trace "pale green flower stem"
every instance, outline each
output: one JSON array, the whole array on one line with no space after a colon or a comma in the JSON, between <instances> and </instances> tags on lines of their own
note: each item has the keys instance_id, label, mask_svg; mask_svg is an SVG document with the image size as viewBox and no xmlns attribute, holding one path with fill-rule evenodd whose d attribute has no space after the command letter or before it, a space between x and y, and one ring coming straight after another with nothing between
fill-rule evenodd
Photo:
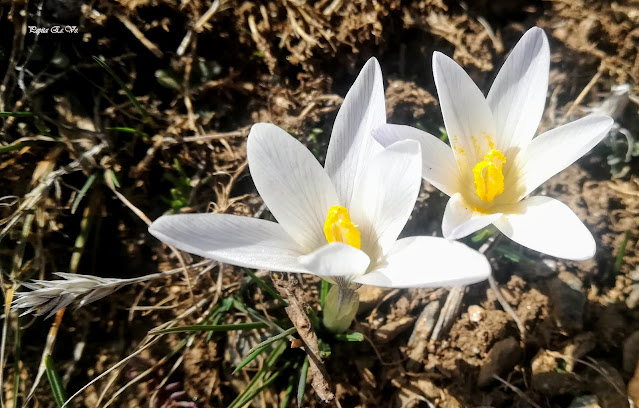
<instances>
[{"instance_id":1,"label":"pale green flower stem","mask_svg":"<svg viewBox=\"0 0 639 408\"><path fill-rule=\"evenodd\" d=\"M359 295L347 285L336 284L331 286L325 300L325 307L323 313L323 324L328 330L334 333L343 333L348 329L354 318L357 312L359 304Z\"/></svg>"}]
</instances>

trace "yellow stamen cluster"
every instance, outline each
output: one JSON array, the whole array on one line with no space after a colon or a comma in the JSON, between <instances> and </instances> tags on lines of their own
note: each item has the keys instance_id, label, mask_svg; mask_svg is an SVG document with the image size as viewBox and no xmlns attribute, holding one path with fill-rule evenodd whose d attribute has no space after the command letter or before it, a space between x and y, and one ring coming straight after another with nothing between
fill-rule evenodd
<instances>
[{"instance_id":1,"label":"yellow stamen cluster","mask_svg":"<svg viewBox=\"0 0 639 408\"><path fill-rule=\"evenodd\" d=\"M323 229L328 243L337 242L345 243L358 249L361 247L361 242L360 233L356 226L352 223L347 209L341 206L332 206L329 210Z\"/></svg>"},{"instance_id":2,"label":"yellow stamen cluster","mask_svg":"<svg viewBox=\"0 0 639 408\"><path fill-rule=\"evenodd\" d=\"M477 196L483 201L492 202L494 198L504 192L504 184L503 165L506 161L505 156L498 149L491 148L481 161L475 165L473 169L474 181Z\"/></svg>"}]
</instances>

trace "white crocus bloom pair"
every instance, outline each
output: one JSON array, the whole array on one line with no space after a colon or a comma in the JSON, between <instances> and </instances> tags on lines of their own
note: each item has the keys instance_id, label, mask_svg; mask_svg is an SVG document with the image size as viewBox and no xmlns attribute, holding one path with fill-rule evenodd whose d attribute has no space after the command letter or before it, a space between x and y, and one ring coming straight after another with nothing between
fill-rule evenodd
<instances>
[{"instance_id":1,"label":"white crocus bloom pair","mask_svg":"<svg viewBox=\"0 0 639 408\"><path fill-rule=\"evenodd\" d=\"M473 283L484 279L490 274L490 265L484 256L462 244L442 238L423 236L397 239L413 209L421 185L422 161L419 143L412 140L399 141L384 148L372 138L372 131L385 123L385 104L381 70L375 58L367 62L347 95L337 115L328 148L325 167L297 140L275 125L264 123L254 124L248 137L247 152L249 167L255 186L277 222L225 214L184 214L163 216L153 223L149 231L165 243L191 253L238 266L275 271L311 273L336 284L327 297L324 321L329 329L338 332L348 329L357 309L358 297L352 289L358 284L398 288L440 286Z\"/></svg>"},{"instance_id":2,"label":"white crocus bloom pair","mask_svg":"<svg viewBox=\"0 0 639 408\"><path fill-rule=\"evenodd\" d=\"M376 139L385 146L408 138L420 142L423 161L423 177L451 198L446 207L442 224L444 238L459 239L491 224L495 225L502 233L525 247L554 256L574 260L590 259L595 253L595 241L585 226L567 206L553 198L542 196L525 197L548 179L571 164L589 151L606 136L613 123L610 117L602 115L591 115L544 133L533 139L544 110L549 72L549 50L547 38L540 28L535 27L528 31L517 44L497 76L486 98L462 68L449 58L440 53L435 53L433 59L433 71L444 121L452 148L434 136L414 128L396 125L385 125L374 132Z\"/></svg>"}]
</instances>

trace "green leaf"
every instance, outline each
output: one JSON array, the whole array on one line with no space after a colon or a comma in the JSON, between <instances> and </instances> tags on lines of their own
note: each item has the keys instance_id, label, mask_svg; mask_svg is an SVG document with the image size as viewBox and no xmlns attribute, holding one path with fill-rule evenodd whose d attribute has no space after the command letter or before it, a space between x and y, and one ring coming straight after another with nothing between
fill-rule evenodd
<instances>
[{"instance_id":1,"label":"green leaf","mask_svg":"<svg viewBox=\"0 0 639 408\"><path fill-rule=\"evenodd\" d=\"M517 252L510 247L506 245L500 245L495 247L495 251L503 255L507 259L513 262L525 264L531 264L535 262L533 260L518 252Z\"/></svg>"},{"instance_id":2,"label":"green leaf","mask_svg":"<svg viewBox=\"0 0 639 408\"><path fill-rule=\"evenodd\" d=\"M263 280L253 273L250 269L246 268L242 268L244 272L248 274L255 283L270 295L274 298L280 301L283 305L288 306L288 302L279 295L276 290L271 287Z\"/></svg>"},{"instance_id":3,"label":"green leaf","mask_svg":"<svg viewBox=\"0 0 639 408\"><path fill-rule=\"evenodd\" d=\"M234 375L236 373L248 364L254 359L262 352L268 348L271 344L292 334L298 330L294 327L291 328L268 339L251 348L247 354L247 356L237 367L233 372Z\"/></svg>"},{"instance_id":4,"label":"green leaf","mask_svg":"<svg viewBox=\"0 0 639 408\"><path fill-rule=\"evenodd\" d=\"M45 358L45 366L46 372L51 388L57 407L62 407L67 398L62 381L59 375L54 366L51 356L47 355Z\"/></svg>"},{"instance_id":5,"label":"green leaf","mask_svg":"<svg viewBox=\"0 0 639 408\"><path fill-rule=\"evenodd\" d=\"M325 300L330 288L330 283L322 279L321 281L320 300L320 305L322 309L322 311L325 307Z\"/></svg>"},{"instance_id":6,"label":"green leaf","mask_svg":"<svg viewBox=\"0 0 639 408\"><path fill-rule=\"evenodd\" d=\"M120 183L115 173L112 169L108 169L106 170L114 185L118 188L120 188Z\"/></svg>"},{"instance_id":7,"label":"green leaf","mask_svg":"<svg viewBox=\"0 0 639 408\"><path fill-rule=\"evenodd\" d=\"M364 336L362 333L358 332L354 332L352 333L344 333L336 334L334 335L337 340L351 342L360 342L364 340Z\"/></svg>"},{"instance_id":8,"label":"green leaf","mask_svg":"<svg viewBox=\"0 0 639 408\"><path fill-rule=\"evenodd\" d=\"M303 397L305 393L307 378L308 371L310 363L308 356L306 356L302 367L300 372L300 376L296 395L297 399L297 404L298 408L301 408L303 400Z\"/></svg>"},{"instance_id":9,"label":"green leaf","mask_svg":"<svg viewBox=\"0 0 639 408\"><path fill-rule=\"evenodd\" d=\"M495 233L494 229L489 227L483 229L475 233L471 236L471 241L474 243L481 243L485 242L488 238Z\"/></svg>"},{"instance_id":10,"label":"green leaf","mask_svg":"<svg viewBox=\"0 0 639 408\"><path fill-rule=\"evenodd\" d=\"M81 201L95 180L96 178L96 174L94 173L89 176L86 181L82 188L75 199L72 206L71 213L74 215Z\"/></svg>"},{"instance_id":11,"label":"green leaf","mask_svg":"<svg viewBox=\"0 0 639 408\"><path fill-rule=\"evenodd\" d=\"M128 88L122 79L120 79L117 75L109 66L105 61L93 55L94 60L111 75L125 93L131 102L140 113L142 117L145 122L149 122L150 118L146 110Z\"/></svg>"},{"instance_id":12,"label":"green leaf","mask_svg":"<svg viewBox=\"0 0 639 408\"><path fill-rule=\"evenodd\" d=\"M318 341L319 354L320 358L325 359L331 356L331 349L329 344L320 338Z\"/></svg>"},{"instance_id":13,"label":"green leaf","mask_svg":"<svg viewBox=\"0 0 639 408\"><path fill-rule=\"evenodd\" d=\"M248 323L227 324L215 325L194 325L177 327L154 331L150 331L149 334L164 334L169 333L192 332L201 332L208 331L219 332L239 330L247 330L265 328L268 326L264 323L260 322L252 322Z\"/></svg>"}]
</instances>

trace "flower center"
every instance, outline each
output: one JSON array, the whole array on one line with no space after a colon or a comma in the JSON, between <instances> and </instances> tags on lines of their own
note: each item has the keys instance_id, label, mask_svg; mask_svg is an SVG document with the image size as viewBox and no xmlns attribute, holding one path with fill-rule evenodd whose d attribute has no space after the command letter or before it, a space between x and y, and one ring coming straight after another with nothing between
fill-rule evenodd
<instances>
[{"instance_id":1,"label":"flower center","mask_svg":"<svg viewBox=\"0 0 639 408\"><path fill-rule=\"evenodd\" d=\"M360 232L351 220L347 208L340 206L332 206L329 210L323 229L328 243L337 242L345 243L358 249L361 247L361 243Z\"/></svg>"},{"instance_id":2,"label":"flower center","mask_svg":"<svg viewBox=\"0 0 639 408\"><path fill-rule=\"evenodd\" d=\"M491 148L481 161L475 165L473 169L474 181L477 196L483 201L492 202L495 196L499 195L504 192L504 177L502 169L506 159L502 152L496 149Z\"/></svg>"}]
</instances>

